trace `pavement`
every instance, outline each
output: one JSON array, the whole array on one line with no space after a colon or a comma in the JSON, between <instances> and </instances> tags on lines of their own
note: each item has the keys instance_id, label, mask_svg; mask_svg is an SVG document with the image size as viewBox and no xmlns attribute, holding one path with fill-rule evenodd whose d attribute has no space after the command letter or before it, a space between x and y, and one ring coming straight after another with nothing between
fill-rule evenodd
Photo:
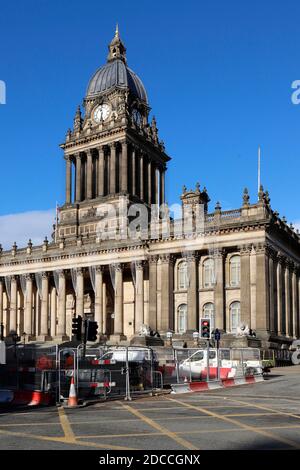
<instances>
[{"instance_id":1,"label":"pavement","mask_svg":"<svg viewBox=\"0 0 300 470\"><path fill-rule=\"evenodd\" d=\"M240 450L279 449L300 449L300 366L273 369L271 374L265 382L207 392L141 398L128 402L119 400L95 404L86 408L66 409L53 407L16 410L0 410L0 449L72 449L132 450L136 449L149 450L197 450L234 449Z\"/></svg>"}]
</instances>

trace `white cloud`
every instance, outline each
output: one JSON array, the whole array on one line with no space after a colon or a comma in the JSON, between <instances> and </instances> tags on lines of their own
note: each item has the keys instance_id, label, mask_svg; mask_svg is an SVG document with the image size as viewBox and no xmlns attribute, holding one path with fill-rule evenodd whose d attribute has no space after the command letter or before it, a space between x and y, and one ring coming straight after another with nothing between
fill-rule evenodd
<instances>
[{"instance_id":1,"label":"white cloud","mask_svg":"<svg viewBox=\"0 0 300 470\"><path fill-rule=\"evenodd\" d=\"M53 232L52 226L55 220L55 208L43 211L34 211L0 216L0 242L4 249L10 249L15 241L19 248L24 247L27 245L29 238L31 239L33 244L36 245L41 244L46 235L50 241L52 230Z\"/></svg>"}]
</instances>

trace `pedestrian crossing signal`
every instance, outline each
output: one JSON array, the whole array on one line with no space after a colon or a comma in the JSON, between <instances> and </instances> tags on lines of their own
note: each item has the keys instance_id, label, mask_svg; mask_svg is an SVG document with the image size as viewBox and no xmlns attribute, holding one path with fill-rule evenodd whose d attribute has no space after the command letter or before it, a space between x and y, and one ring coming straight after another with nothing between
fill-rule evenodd
<instances>
[{"instance_id":1,"label":"pedestrian crossing signal","mask_svg":"<svg viewBox=\"0 0 300 470\"><path fill-rule=\"evenodd\" d=\"M210 319L205 318L201 318L200 321L200 337L204 339L210 339L211 337L211 330Z\"/></svg>"}]
</instances>

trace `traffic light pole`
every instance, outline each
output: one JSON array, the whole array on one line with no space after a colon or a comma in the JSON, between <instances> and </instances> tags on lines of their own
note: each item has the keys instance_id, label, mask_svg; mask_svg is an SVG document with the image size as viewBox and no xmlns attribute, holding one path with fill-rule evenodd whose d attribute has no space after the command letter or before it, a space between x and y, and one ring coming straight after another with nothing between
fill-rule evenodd
<instances>
[{"instance_id":1,"label":"traffic light pole","mask_svg":"<svg viewBox=\"0 0 300 470\"><path fill-rule=\"evenodd\" d=\"M88 321L86 320L84 320L84 325L83 342L83 358L85 358L86 352L86 347L88 332Z\"/></svg>"},{"instance_id":2,"label":"traffic light pole","mask_svg":"<svg viewBox=\"0 0 300 470\"><path fill-rule=\"evenodd\" d=\"M209 339L207 339L207 382L209 382L209 358L210 346Z\"/></svg>"}]
</instances>

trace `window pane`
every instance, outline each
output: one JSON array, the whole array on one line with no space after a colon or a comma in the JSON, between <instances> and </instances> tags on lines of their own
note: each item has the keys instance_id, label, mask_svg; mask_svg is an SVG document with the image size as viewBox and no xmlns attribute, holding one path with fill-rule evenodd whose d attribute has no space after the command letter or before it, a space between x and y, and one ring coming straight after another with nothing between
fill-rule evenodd
<instances>
[{"instance_id":1,"label":"window pane","mask_svg":"<svg viewBox=\"0 0 300 470\"><path fill-rule=\"evenodd\" d=\"M181 262L178 267L178 288L181 289L187 289L188 285L187 272L187 263L185 262Z\"/></svg>"},{"instance_id":2,"label":"window pane","mask_svg":"<svg viewBox=\"0 0 300 470\"><path fill-rule=\"evenodd\" d=\"M187 305L185 304L183 304L178 307L178 331L179 333L183 333L186 332L187 326Z\"/></svg>"},{"instance_id":3,"label":"window pane","mask_svg":"<svg viewBox=\"0 0 300 470\"><path fill-rule=\"evenodd\" d=\"M240 284L240 256L233 256L230 260L230 284L234 286L236 286Z\"/></svg>"},{"instance_id":4,"label":"window pane","mask_svg":"<svg viewBox=\"0 0 300 470\"><path fill-rule=\"evenodd\" d=\"M215 327L214 308L214 304L212 303L206 303L203 307L203 318L207 318L210 319L211 327L211 332Z\"/></svg>"},{"instance_id":5,"label":"window pane","mask_svg":"<svg viewBox=\"0 0 300 470\"><path fill-rule=\"evenodd\" d=\"M215 281L214 264L214 260L210 258L206 260L205 260L203 264L203 279L204 287L209 287L213 285Z\"/></svg>"},{"instance_id":6,"label":"window pane","mask_svg":"<svg viewBox=\"0 0 300 470\"><path fill-rule=\"evenodd\" d=\"M238 326L240 322L240 302L233 302L230 307L230 312L231 330L232 332L236 332Z\"/></svg>"}]
</instances>

